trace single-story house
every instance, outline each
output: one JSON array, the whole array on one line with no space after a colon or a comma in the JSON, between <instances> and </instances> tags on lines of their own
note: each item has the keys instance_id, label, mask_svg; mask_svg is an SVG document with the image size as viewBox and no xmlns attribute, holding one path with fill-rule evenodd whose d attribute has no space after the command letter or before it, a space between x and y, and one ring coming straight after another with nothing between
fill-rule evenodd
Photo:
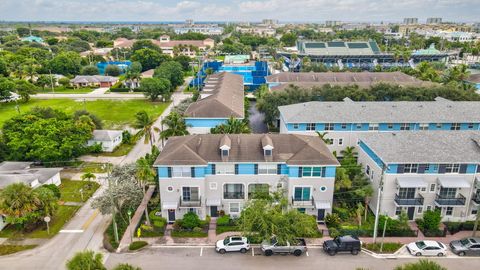
<instances>
[{"instance_id":1,"label":"single-story house","mask_svg":"<svg viewBox=\"0 0 480 270\"><path fill-rule=\"evenodd\" d=\"M78 87L110 87L114 85L114 84L118 82L118 78L116 77L109 76L93 75L77 75L74 79L70 80L70 82L73 86Z\"/></svg>"},{"instance_id":2,"label":"single-story house","mask_svg":"<svg viewBox=\"0 0 480 270\"><path fill-rule=\"evenodd\" d=\"M50 184L54 184L58 186L61 184L60 172L63 168L43 168L31 167L32 162L2 162L0 165L0 190L11 184L16 183L23 183L34 188L44 185ZM0 231L6 226L5 217L0 213Z\"/></svg>"},{"instance_id":3,"label":"single-story house","mask_svg":"<svg viewBox=\"0 0 480 270\"><path fill-rule=\"evenodd\" d=\"M113 152L114 149L122 143L123 135L122 136L123 132L122 130L94 130L93 132L93 136L87 143L88 146L91 146L95 144L101 144L104 152Z\"/></svg>"}]
</instances>

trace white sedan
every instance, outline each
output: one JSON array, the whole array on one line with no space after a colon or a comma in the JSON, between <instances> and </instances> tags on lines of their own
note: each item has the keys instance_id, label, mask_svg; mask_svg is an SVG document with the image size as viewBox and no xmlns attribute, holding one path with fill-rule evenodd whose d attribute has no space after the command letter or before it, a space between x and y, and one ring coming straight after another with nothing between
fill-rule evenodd
<instances>
[{"instance_id":1,"label":"white sedan","mask_svg":"<svg viewBox=\"0 0 480 270\"><path fill-rule=\"evenodd\" d=\"M250 245L247 238L246 237L236 236L232 236L226 238L222 240L217 241L216 246L216 251L222 254L226 253L227 252L238 252L245 253L250 249Z\"/></svg>"},{"instance_id":2,"label":"white sedan","mask_svg":"<svg viewBox=\"0 0 480 270\"><path fill-rule=\"evenodd\" d=\"M447 254L447 250L446 245L437 241L425 240L421 241L413 242L407 245L407 249L412 255L419 256L436 256L441 257L446 255Z\"/></svg>"}]
</instances>

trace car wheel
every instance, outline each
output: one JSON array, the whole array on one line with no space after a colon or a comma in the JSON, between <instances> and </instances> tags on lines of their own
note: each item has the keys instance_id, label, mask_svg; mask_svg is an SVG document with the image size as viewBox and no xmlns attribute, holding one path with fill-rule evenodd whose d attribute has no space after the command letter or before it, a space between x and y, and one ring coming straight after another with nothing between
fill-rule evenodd
<instances>
[{"instance_id":1,"label":"car wheel","mask_svg":"<svg viewBox=\"0 0 480 270\"><path fill-rule=\"evenodd\" d=\"M351 253L353 255L358 255L359 251L357 250L352 250Z\"/></svg>"},{"instance_id":2,"label":"car wheel","mask_svg":"<svg viewBox=\"0 0 480 270\"><path fill-rule=\"evenodd\" d=\"M418 257L421 256L423 255L419 252L418 252L414 255Z\"/></svg>"},{"instance_id":3,"label":"car wheel","mask_svg":"<svg viewBox=\"0 0 480 270\"><path fill-rule=\"evenodd\" d=\"M226 250L224 249L220 249L219 252L221 254L225 254L226 252Z\"/></svg>"},{"instance_id":4,"label":"car wheel","mask_svg":"<svg viewBox=\"0 0 480 270\"><path fill-rule=\"evenodd\" d=\"M273 255L273 251L271 250L266 250L265 252L265 256L269 256Z\"/></svg>"},{"instance_id":5,"label":"car wheel","mask_svg":"<svg viewBox=\"0 0 480 270\"><path fill-rule=\"evenodd\" d=\"M458 255L459 256L465 256L466 254L466 253L462 251L463 252L459 252Z\"/></svg>"},{"instance_id":6,"label":"car wheel","mask_svg":"<svg viewBox=\"0 0 480 270\"><path fill-rule=\"evenodd\" d=\"M337 255L336 254L336 252L332 250L327 252L329 253L328 254L331 256Z\"/></svg>"},{"instance_id":7,"label":"car wheel","mask_svg":"<svg viewBox=\"0 0 480 270\"><path fill-rule=\"evenodd\" d=\"M443 257L444 255L444 253L438 253L437 256L439 257Z\"/></svg>"},{"instance_id":8,"label":"car wheel","mask_svg":"<svg viewBox=\"0 0 480 270\"><path fill-rule=\"evenodd\" d=\"M296 250L292 253L296 256L301 256L302 255L302 251L300 250Z\"/></svg>"},{"instance_id":9,"label":"car wheel","mask_svg":"<svg viewBox=\"0 0 480 270\"><path fill-rule=\"evenodd\" d=\"M243 248L241 249L240 250L241 253L245 253L248 251L244 248Z\"/></svg>"}]
</instances>

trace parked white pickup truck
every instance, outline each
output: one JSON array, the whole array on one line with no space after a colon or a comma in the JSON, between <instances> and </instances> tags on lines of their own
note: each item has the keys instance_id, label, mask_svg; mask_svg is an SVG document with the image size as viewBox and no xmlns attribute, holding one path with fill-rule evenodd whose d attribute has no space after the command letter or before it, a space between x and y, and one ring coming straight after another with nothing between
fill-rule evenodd
<instances>
[{"instance_id":1,"label":"parked white pickup truck","mask_svg":"<svg viewBox=\"0 0 480 270\"><path fill-rule=\"evenodd\" d=\"M300 238L295 239L295 242L291 243L287 241L285 245L281 245L275 238L271 238L270 240L266 240L262 242L261 249L265 256L270 256L274 254L292 254L296 256L300 256L307 251L306 243L304 239Z\"/></svg>"}]
</instances>

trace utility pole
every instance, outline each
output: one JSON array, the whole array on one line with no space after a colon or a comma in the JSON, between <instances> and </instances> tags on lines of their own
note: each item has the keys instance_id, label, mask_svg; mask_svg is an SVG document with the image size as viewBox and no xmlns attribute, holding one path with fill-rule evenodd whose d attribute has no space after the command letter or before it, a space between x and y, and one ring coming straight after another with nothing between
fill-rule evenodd
<instances>
[{"instance_id":1,"label":"utility pole","mask_svg":"<svg viewBox=\"0 0 480 270\"><path fill-rule=\"evenodd\" d=\"M54 93L55 91L54 92L53 77L51 71L51 69L49 69L50 79L52 92Z\"/></svg>"},{"instance_id":2,"label":"utility pole","mask_svg":"<svg viewBox=\"0 0 480 270\"><path fill-rule=\"evenodd\" d=\"M388 220L387 213L385 213L385 219L383 231L382 235L382 239L380 249L380 253L382 253L383 249L384 241L386 230Z\"/></svg>"},{"instance_id":3,"label":"utility pole","mask_svg":"<svg viewBox=\"0 0 480 270\"><path fill-rule=\"evenodd\" d=\"M376 243L377 234L378 226L380 211L381 203L381 199L383 191L383 186L384 176L386 168L386 164L382 164L382 172L378 188L377 193L377 199L375 215L375 219L373 235L373 242Z\"/></svg>"},{"instance_id":4,"label":"utility pole","mask_svg":"<svg viewBox=\"0 0 480 270\"><path fill-rule=\"evenodd\" d=\"M115 242L118 243L119 243L118 229L116 221L116 212L115 208L113 195L111 190L112 186L110 175L110 170L108 162L107 164L105 164L107 168L107 177L109 188L109 196L111 201L112 213L112 226L113 226Z\"/></svg>"}]
</instances>

